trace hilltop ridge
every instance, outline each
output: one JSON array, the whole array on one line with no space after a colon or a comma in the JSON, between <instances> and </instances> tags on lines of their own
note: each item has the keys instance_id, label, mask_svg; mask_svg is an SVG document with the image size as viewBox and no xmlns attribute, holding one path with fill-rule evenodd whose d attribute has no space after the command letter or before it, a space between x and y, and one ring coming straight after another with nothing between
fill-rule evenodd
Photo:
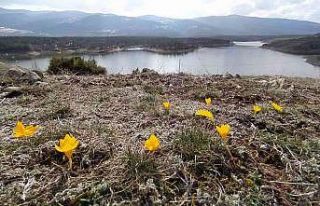
<instances>
[{"instance_id":1,"label":"hilltop ridge","mask_svg":"<svg viewBox=\"0 0 320 206\"><path fill-rule=\"evenodd\" d=\"M93 13L89 13L74 11L38 11L18 10L0 9L0 35L59 36L154 36L177 37L209 37L223 35L297 35L302 35L320 33L320 24L314 22L274 18L263 18L234 15L224 16L212 16L189 19L181 19L167 18L150 15L135 17L120 16L113 14Z\"/></svg>"}]
</instances>

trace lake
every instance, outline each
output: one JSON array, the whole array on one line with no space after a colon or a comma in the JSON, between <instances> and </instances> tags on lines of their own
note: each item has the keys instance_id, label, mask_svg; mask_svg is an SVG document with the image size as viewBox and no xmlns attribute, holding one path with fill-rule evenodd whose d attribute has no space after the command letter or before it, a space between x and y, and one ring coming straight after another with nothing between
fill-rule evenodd
<instances>
[{"instance_id":1,"label":"lake","mask_svg":"<svg viewBox=\"0 0 320 206\"><path fill-rule=\"evenodd\" d=\"M202 48L190 53L182 55L165 55L143 51L139 48L133 48L128 51L114 53L105 55L83 56L86 58L94 58L101 66L106 67L109 73L123 73L121 74L131 73L133 69L140 68L148 68L153 69L161 73L174 73L179 72L179 64L181 72L196 74L223 74L227 72L232 74L249 75L276 75L295 76L320 78L320 67L313 66L305 62L305 59L301 56L292 55L266 49L260 48L262 42L235 42L235 46L231 47L215 48ZM30 60L21 60L14 62L24 67L43 70L46 70L49 64L50 57L44 58L37 58Z\"/></svg>"}]
</instances>

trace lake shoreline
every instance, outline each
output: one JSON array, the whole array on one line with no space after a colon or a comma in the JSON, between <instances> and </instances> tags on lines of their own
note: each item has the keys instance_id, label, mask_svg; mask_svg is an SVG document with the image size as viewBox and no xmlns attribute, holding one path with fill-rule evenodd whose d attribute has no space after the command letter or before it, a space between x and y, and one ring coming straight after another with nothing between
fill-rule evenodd
<instances>
[{"instance_id":1,"label":"lake shoreline","mask_svg":"<svg viewBox=\"0 0 320 206\"><path fill-rule=\"evenodd\" d=\"M89 51L80 50L82 51L73 50L69 50L61 52L50 52L46 51L39 53L41 52L29 52L21 54L21 53L0 54L0 60L3 61L24 60L28 60L36 58L50 57L57 56L66 56L89 55L105 55L112 54L120 52L141 51L165 55L181 55L190 53L203 48L217 48L230 47L235 46L232 44L230 45L215 46L207 47L198 47L185 49L175 50L169 50L156 48L142 47L137 47L117 48L105 50L93 50Z\"/></svg>"},{"instance_id":2,"label":"lake shoreline","mask_svg":"<svg viewBox=\"0 0 320 206\"><path fill-rule=\"evenodd\" d=\"M269 49L263 49L258 46L260 42L249 42L247 47L243 42L240 46L236 41L235 46L212 48L203 48L188 50L179 50L184 54L168 54L168 51L164 50L136 47L109 50L105 51L99 51L85 52L74 54L74 50L59 56L65 57L80 56L88 60L95 60L99 65L106 68L109 73L114 73L127 74L132 72L132 69L141 68L149 68L161 73L174 73L178 71L195 74L224 74L228 72L232 74L249 75L274 75L295 76L308 77L319 76L320 70L305 61L304 56L299 56L283 54ZM7 63L16 64L31 69L44 71L48 68L51 57L50 53L46 55L39 53L30 53L37 57L27 60L6 61Z\"/></svg>"},{"instance_id":3,"label":"lake shoreline","mask_svg":"<svg viewBox=\"0 0 320 206\"><path fill-rule=\"evenodd\" d=\"M316 35L303 36L301 37L285 39L276 39L267 43L267 44L263 45L263 48L265 48L277 51L294 55L303 55L305 58L307 63L311 64L315 66L320 66L320 35L316 33Z\"/></svg>"},{"instance_id":4,"label":"lake shoreline","mask_svg":"<svg viewBox=\"0 0 320 206\"><path fill-rule=\"evenodd\" d=\"M306 57L306 62L308 62L308 63L313 65L319 67L320 70L320 55L309 55L304 57Z\"/></svg>"},{"instance_id":5,"label":"lake shoreline","mask_svg":"<svg viewBox=\"0 0 320 206\"><path fill-rule=\"evenodd\" d=\"M107 55L122 52L141 51L153 53L163 55L184 55L195 51L200 49L211 48L222 48L226 47L243 46L241 45L236 45L234 42L228 45L214 46L206 46L190 48L186 49L174 50L169 50L156 48L144 47L134 47L118 48L103 50L90 50L92 51L84 50L69 50L62 52L51 52L47 51L41 52L32 52L22 53L0 54L0 60L9 63L13 61L20 60L32 60L32 59L49 57L58 56L81 56ZM268 44L262 44L259 48L267 49L297 56L306 58L305 62L316 67L320 67L320 55L307 55L299 54L280 49L273 47L268 46Z\"/></svg>"},{"instance_id":6,"label":"lake shoreline","mask_svg":"<svg viewBox=\"0 0 320 206\"><path fill-rule=\"evenodd\" d=\"M320 67L320 55L316 55L312 54L313 55L308 55L301 53L292 52L285 50L274 47L266 46L264 45L260 48L276 51L287 54L296 55L294 56L304 57L306 62L311 65L312 65L316 67Z\"/></svg>"},{"instance_id":7,"label":"lake shoreline","mask_svg":"<svg viewBox=\"0 0 320 206\"><path fill-rule=\"evenodd\" d=\"M166 54L184 53L202 47L212 47L231 46L233 41L214 38L179 38L157 37L78 37L0 37L0 45L4 45L0 49L0 58L12 59L13 55L17 55L17 58L24 58L36 56L36 54L43 55L62 53L63 54L105 54L125 50L132 48L142 48L154 52Z\"/></svg>"}]
</instances>

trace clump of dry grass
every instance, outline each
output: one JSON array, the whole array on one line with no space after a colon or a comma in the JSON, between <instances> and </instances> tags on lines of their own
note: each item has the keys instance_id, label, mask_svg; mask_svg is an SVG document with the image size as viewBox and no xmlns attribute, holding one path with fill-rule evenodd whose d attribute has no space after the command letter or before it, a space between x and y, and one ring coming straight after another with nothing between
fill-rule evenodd
<instances>
[{"instance_id":1,"label":"clump of dry grass","mask_svg":"<svg viewBox=\"0 0 320 206\"><path fill-rule=\"evenodd\" d=\"M319 80L286 78L282 89L267 83L274 77L244 77L240 79L224 79L218 76L164 75L137 75L86 76L50 76L45 80L50 84L30 87L25 94L16 98L0 100L0 200L3 205L56 205L91 205L95 204L142 205L280 205L319 205L319 190L320 158L319 153L320 111L318 107L320 101ZM215 124L228 122L232 127L232 133L228 142L228 147L232 155L230 156L225 146L216 133L213 124L193 116L195 110L206 107L204 97L212 97L212 107L208 108L215 114ZM67 171L67 160L59 153L54 150L54 144L67 133L72 133L81 143L74 155L73 171ZM39 132L35 137L24 140L13 140L10 135L17 119L42 126ZM149 153L143 150L143 143L151 133L156 133L161 142L161 149L155 153ZM284 105L284 112L280 114L270 108L269 103L272 99ZM169 115L165 115L162 105L163 99L169 99L172 106ZM261 105L265 108L261 113L254 115L251 110L254 103ZM143 85L157 85L148 87Z\"/></svg>"}]
</instances>

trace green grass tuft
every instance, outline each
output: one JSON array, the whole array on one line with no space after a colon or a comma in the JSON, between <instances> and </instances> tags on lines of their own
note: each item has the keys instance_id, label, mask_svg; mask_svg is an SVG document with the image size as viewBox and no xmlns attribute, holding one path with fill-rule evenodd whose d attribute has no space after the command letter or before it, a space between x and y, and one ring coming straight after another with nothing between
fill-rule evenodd
<instances>
[{"instance_id":1,"label":"green grass tuft","mask_svg":"<svg viewBox=\"0 0 320 206\"><path fill-rule=\"evenodd\" d=\"M194 128L183 131L181 134L178 135L176 140L174 142L174 147L176 151L180 153L183 157L183 158L187 160L191 160L195 158L193 157L202 153L209 150L212 140L212 135L203 131L200 131L202 130L197 128Z\"/></svg>"},{"instance_id":2,"label":"green grass tuft","mask_svg":"<svg viewBox=\"0 0 320 206\"><path fill-rule=\"evenodd\" d=\"M143 88L143 90L147 93L154 95L162 95L164 94L164 90L162 86L146 85Z\"/></svg>"},{"instance_id":3,"label":"green grass tuft","mask_svg":"<svg viewBox=\"0 0 320 206\"><path fill-rule=\"evenodd\" d=\"M143 179L145 180L154 176L158 173L157 170L157 166L155 160L151 155L145 154L133 153L130 151L128 151L125 156L124 160L126 167L126 169L127 177L131 179Z\"/></svg>"}]
</instances>

